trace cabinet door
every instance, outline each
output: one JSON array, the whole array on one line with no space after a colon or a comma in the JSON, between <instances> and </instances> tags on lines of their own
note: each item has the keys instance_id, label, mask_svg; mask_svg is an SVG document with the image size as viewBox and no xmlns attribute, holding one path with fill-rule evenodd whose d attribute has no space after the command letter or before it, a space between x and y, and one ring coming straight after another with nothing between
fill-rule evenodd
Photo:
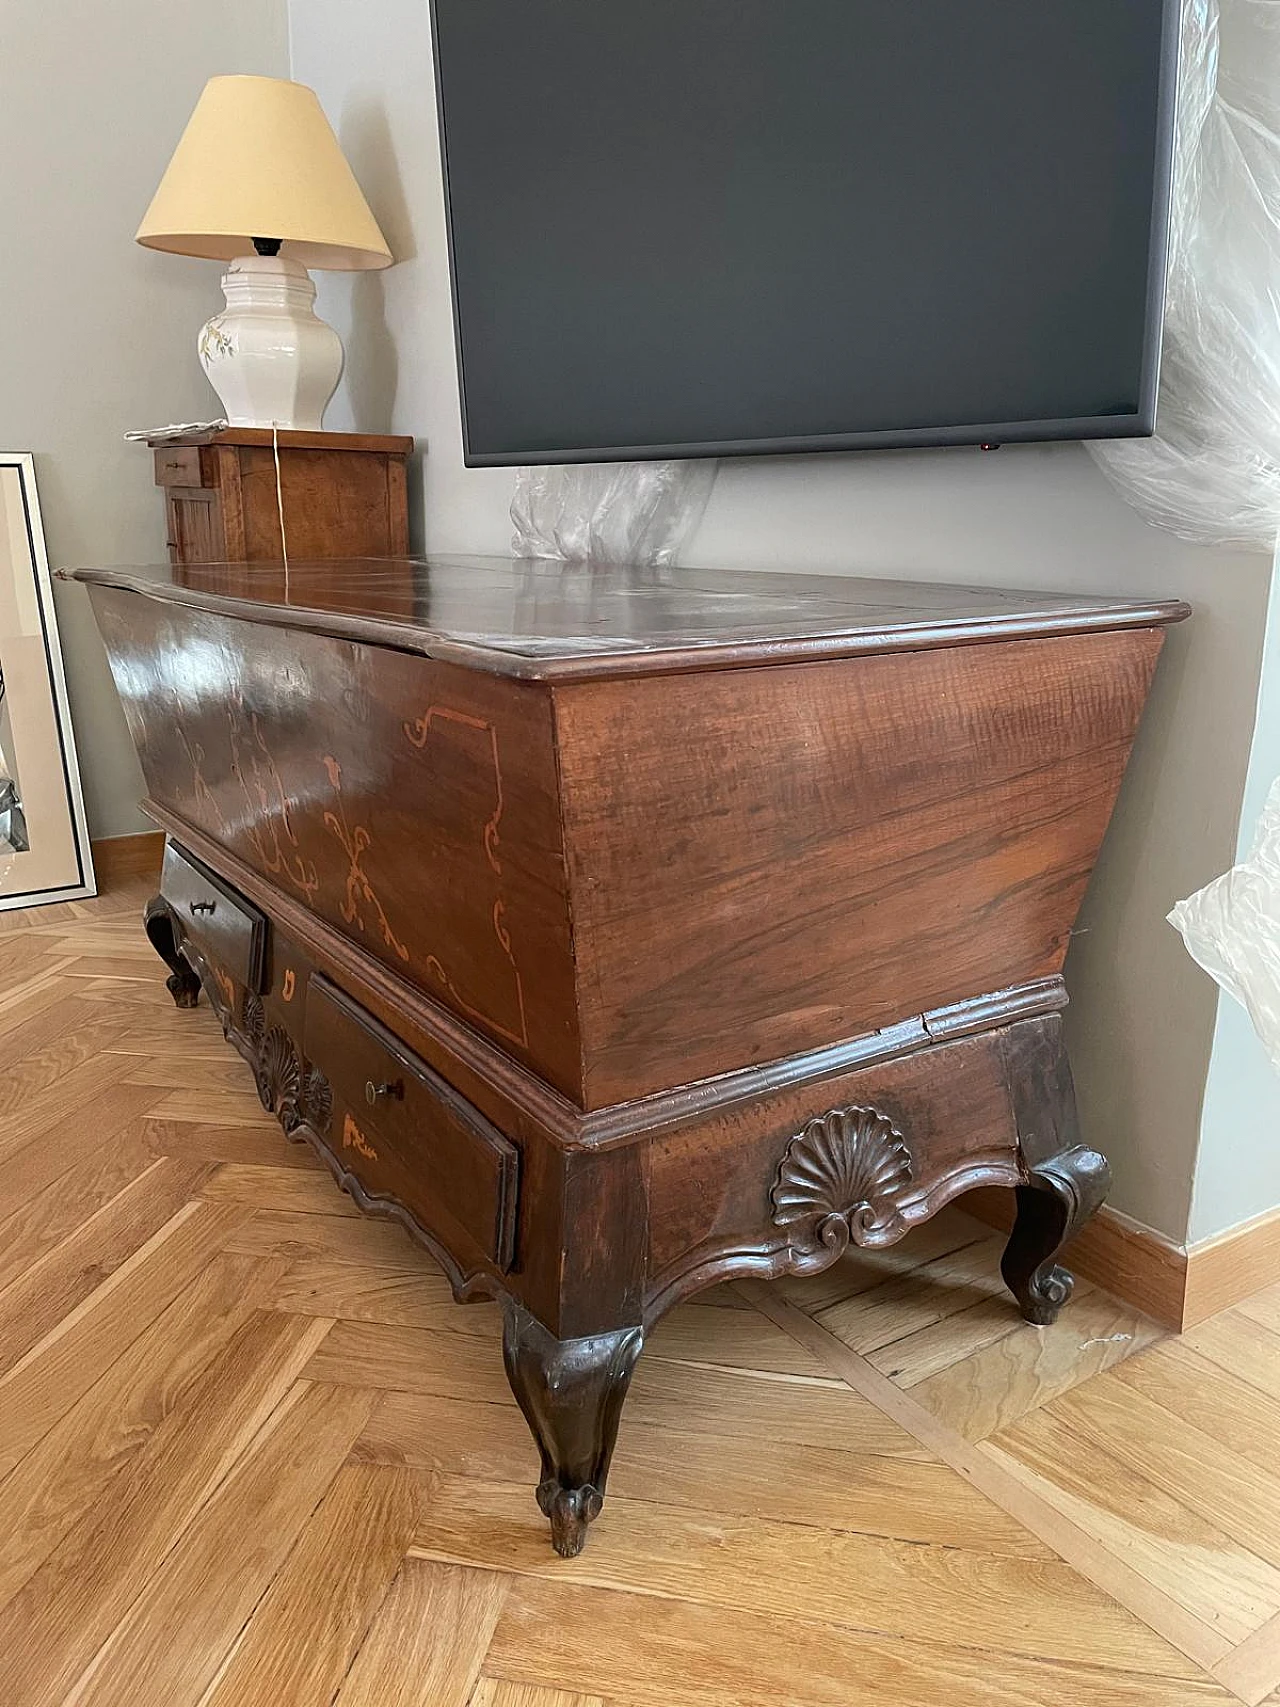
<instances>
[{"instance_id":1,"label":"cabinet door","mask_svg":"<svg viewBox=\"0 0 1280 1707\"><path fill-rule=\"evenodd\" d=\"M227 561L227 556L220 498L216 491L186 489L166 492L169 554L174 564Z\"/></svg>"}]
</instances>

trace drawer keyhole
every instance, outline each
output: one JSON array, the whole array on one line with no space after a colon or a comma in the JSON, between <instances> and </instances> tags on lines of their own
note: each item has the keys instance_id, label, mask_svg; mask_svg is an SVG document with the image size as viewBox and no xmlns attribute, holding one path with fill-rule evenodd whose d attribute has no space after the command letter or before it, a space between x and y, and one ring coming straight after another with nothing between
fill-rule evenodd
<instances>
[{"instance_id":1,"label":"drawer keyhole","mask_svg":"<svg viewBox=\"0 0 1280 1707\"><path fill-rule=\"evenodd\" d=\"M190 910L193 915L205 914L210 915L214 913L216 908L216 902L211 900L193 901L189 903Z\"/></svg>"},{"instance_id":2,"label":"drawer keyhole","mask_svg":"<svg viewBox=\"0 0 1280 1707\"><path fill-rule=\"evenodd\" d=\"M383 1101L391 1099L403 1100L404 1086L401 1080L391 1082L375 1083L371 1081L366 1082L365 1091L366 1102L372 1107Z\"/></svg>"}]
</instances>

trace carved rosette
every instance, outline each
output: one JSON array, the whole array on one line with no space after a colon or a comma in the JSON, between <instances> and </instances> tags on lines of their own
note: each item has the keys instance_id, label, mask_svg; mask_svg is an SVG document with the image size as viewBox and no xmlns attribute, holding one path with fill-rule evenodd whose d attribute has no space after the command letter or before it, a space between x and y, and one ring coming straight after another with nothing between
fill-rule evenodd
<instances>
[{"instance_id":1,"label":"carved rosette","mask_svg":"<svg viewBox=\"0 0 1280 1707\"><path fill-rule=\"evenodd\" d=\"M836 1261L850 1247L890 1243L907 1227L897 1204L914 1177L911 1156L902 1136L887 1116L873 1107L853 1106L834 1109L810 1121L789 1143L770 1194L775 1225L791 1231L791 1267L798 1273L816 1272Z\"/></svg>"},{"instance_id":2,"label":"carved rosette","mask_svg":"<svg viewBox=\"0 0 1280 1707\"><path fill-rule=\"evenodd\" d=\"M332 1091L329 1081L319 1069L312 1067L305 1076L302 1100L302 1117L315 1132L323 1136L329 1132L332 1116Z\"/></svg>"},{"instance_id":3,"label":"carved rosette","mask_svg":"<svg viewBox=\"0 0 1280 1707\"><path fill-rule=\"evenodd\" d=\"M245 993L243 1005L243 1027L245 1035L256 1051L260 1053L266 1029L265 1011L261 999L252 990Z\"/></svg>"}]
</instances>

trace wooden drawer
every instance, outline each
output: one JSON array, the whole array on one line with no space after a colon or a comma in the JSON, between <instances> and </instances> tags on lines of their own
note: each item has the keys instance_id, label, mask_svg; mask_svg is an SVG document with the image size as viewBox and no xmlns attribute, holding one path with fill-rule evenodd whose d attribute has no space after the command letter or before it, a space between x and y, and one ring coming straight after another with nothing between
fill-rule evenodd
<instances>
[{"instance_id":1,"label":"wooden drawer","mask_svg":"<svg viewBox=\"0 0 1280 1707\"><path fill-rule=\"evenodd\" d=\"M514 1260L519 1151L498 1129L390 1032L322 976L312 977L308 988L304 1054L330 1082L333 1098L329 1143L342 1162L371 1194L394 1196L426 1229L451 1245L449 1222L458 1227L487 1259L505 1272Z\"/></svg>"},{"instance_id":2,"label":"wooden drawer","mask_svg":"<svg viewBox=\"0 0 1280 1707\"><path fill-rule=\"evenodd\" d=\"M199 487L203 484L200 448L192 446L170 446L156 449L154 454L155 482L158 486Z\"/></svg>"},{"instance_id":3,"label":"wooden drawer","mask_svg":"<svg viewBox=\"0 0 1280 1707\"><path fill-rule=\"evenodd\" d=\"M160 892L179 919L184 936L190 939L212 967L225 973L247 990L260 995L264 989L267 943L267 920L254 906L171 841L166 846Z\"/></svg>"}]
</instances>

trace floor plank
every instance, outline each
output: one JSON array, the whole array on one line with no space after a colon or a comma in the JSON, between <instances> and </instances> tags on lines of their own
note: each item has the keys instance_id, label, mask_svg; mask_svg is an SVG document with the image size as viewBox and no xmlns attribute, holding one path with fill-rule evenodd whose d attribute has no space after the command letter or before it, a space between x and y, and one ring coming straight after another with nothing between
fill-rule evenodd
<instances>
[{"instance_id":1,"label":"floor plank","mask_svg":"<svg viewBox=\"0 0 1280 1707\"><path fill-rule=\"evenodd\" d=\"M272 1286L273 1275L253 1259L219 1256L213 1259L28 1452L0 1484L0 1605L6 1604L143 1447L160 1423L175 1409L211 1361L255 1313Z\"/></svg>"},{"instance_id":2,"label":"floor plank","mask_svg":"<svg viewBox=\"0 0 1280 1707\"><path fill-rule=\"evenodd\" d=\"M1230 1309L1184 1333L1183 1340L1188 1347L1216 1365L1275 1399L1280 1400L1280 1335L1242 1312Z\"/></svg>"},{"instance_id":3,"label":"floor plank","mask_svg":"<svg viewBox=\"0 0 1280 1707\"><path fill-rule=\"evenodd\" d=\"M225 1124L256 1128L263 1125L263 1111L249 1083L241 1090L212 1091L183 1088L161 1093L152 1111L157 1119L200 1124ZM114 1058L127 1063L133 1058L121 1055Z\"/></svg>"},{"instance_id":4,"label":"floor plank","mask_svg":"<svg viewBox=\"0 0 1280 1707\"><path fill-rule=\"evenodd\" d=\"M163 1421L133 1462L123 1489L111 1485L0 1613L0 1670L6 1678L6 1707L61 1707L66 1694L125 1615L216 1488L293 1385L325 1325L296 1318L260 1316L247 1323L211 1364L191 1400Z\"/></svg>"},{"instance_id":5,"label":"floor plank","mask_svg":"<svg viewBox=\"0 0 1280 1707\"><path fill-rule=\"evenodd\" d=\"M944 1465L919 1459L883 1458L857 1451L854 1439L845 1450L807 1445L788 1438L743 1439L684 1431L675 1413L662 1427L625 1414L610 1474L610 1497L655 1499L696 1511L727 1512L947 1546L959 1546L1029 1558L1050 1558L1050 1549ZM428 1395L391 1392L382 1397L355 1451L370 1462L413 1465L443 1474L533 1486L538 1458L521 1415L510 1406L486 1406Z\"/></svg>"},{"instance_id":6,"label":"floor plank","mask_svg":"<svg viewBox=\"0 0 1280 1707\"><path fill-rule=\"evenodd\" d=\"M670 1424L677 1415L683 1430L740 1438L793 1438L805 1444L843 1449L853 1441L862 1452L921 1457L917 1443L870 1405L851 1394L835 1377L805 1381L754 1372L689 1365L642 1357L631 1386L625 1414L630 1422ZM494 1347L470 1336L338 1321L306 1373L313 1379L510 1406L514 1404Z\"/></svg>"},{"instance_id":7,"label":"floor plank","mask_svg":"<svg viewBox=\"0 0 1280 1707\"><path fill-rule=\"evenodd\" d=\"M868 1361L902 1387L912 1387L1021 1331L1025 1326L1008 1296L987 1296L961 1310L946 1314L933 1323L867 1351Z\"/></svg>"},{"instance_id":8,"label":"floor plank","mask_svg":"<svg viewBox=\"0 0 1280 1707\"><path fill-rule=\"evenodd\" d=\"M13 1210L0 1223L0 1294L66 1240L70 1240L80 1226L113 1201L160 1159L135 1121L127 1133L105 1144L97 1130L86 1129L82 1154L58 1154L41 1145L41 1159L49 1157L51 1166L36 1173L23 1169L15 1191L14 1168L5 1169L5 1207Z\"/></svg>"},{"instance_id":9,"label":"floor plank","mask_svg":"<svg viewBox=\"0 0 1280 1707\"><path fill-rule=\"evenodd\" d=\"M699 1512L610 1496L610 1524L598 1524L587 1552L573 1561L556 1561L547 1550L544 1524L527 1488L441 1476L415 1540L414 1556L652 1594L755 1614L806 1617L840 1628L908 1638L927 1628L939 1642L1032 1658L1091 1664L1186 1678L1200 1675L1199 1668L1061 1562L1015 1559L957 1549L893 1543L849 1533L820 1533L801 1525Z\"/></svg>"},{"instance_id":10,"label":"floor plank","mask_svg":"<svg viewBox=\"0 0 1280 1707\"><path fill-rule=\"evenodd\" d=\"M309 1215L290 1211L258 1210L237 1233L228 1248L239 1254L262 1256L282 1256L291 1259L321 1259L397 1269L416 1269L426 1275L439 1276L439 1267L409 1240L402 1228L382 1219L362 1219L351 1222L340 1216Z\"/></svg>"},{"instance_id":11,"label":"floor plank","mask_svg":"<svg viewBox=\"0 0 1280 1707\"><path fill-rule=\"evenodd\" d=\"M6 1474L145 1331L148 1325L189 1285L217 1253L244 1214L237 1206L187 1204L139 1251L86 1299L80 1309L65 1319L0 1380L0 1475Z\"/></svg>"},{"instance_id":12,"label":"floor plank","mask_svg":"<svg viewBox=\"0 0 1280 1707\"><path fill-rule=\"evenodd\" d=\"M201 1170L164 1158L157 1158L90 1214L63 1239L44 1251L0 1292L0 1373L11 1369L171 1221L198 1191Z\"/></svg>"},{"instance_id":13,"label":"floor plank","mask_svg":"<svg viewBox=\"0 0 1280 1707\"><path fill-rule=\"evenodd\" d=\"M319 1215L359 1218L360 1212L352 1200L335 1189L333 1180L326 1169L323 1173L275 1165L273 1161L260 1163L224 1162L202 1186L201 1195L208 1200L238 1202L254 1208L267 1208Z\"/></svg>"},{"instance_id":14,"label":"floor plank","mask_svg":"<svg viewBox=\"0 0 1280 1707\"><path fill-rule=\"evenodd\" d=\"M19 1006L14 1022L3 1035L3 1056L7 1066L2 1080L8 1081L14 1065L42 1055L66 1036L88 1025L98 1025L101 1013L99 1006L90 1002L66 998L64 993L62 1000L52 1001L46 1006L34 1005L31 1011ZM110 1048L115 1032L115 1022L110 1022L107 1034L97 1047L105 1051ZM3 1113L12 1113L12 1105L6 1103Z\"/></svg>"},{"instance_id":15,"label":"floor plank","mask_svg":"<svg viewBox=\"0 0 1280 1707\"><path fill-rule=\"evenodd\" d=\"M814 1350L821 1351L852 1389L877 1405L915 1438L1053 1547L1085 1580L1202 1667L1212 1667L1230 1649L1226 1638L1151 1582L1088 1529L1068 1517L1037 1488L1010 1474L997 1455L969 1442L818 1323L757 1283L741 1283L739 1288L758 1308Z\"/></svg>"},{"instance_id":16,"label":"floor plank","mask_svg":"<svg viewBox=\"0 0 1280 1707\"><path fill-rule=\"evenodd\" d=\"M500 1574L410 1559L403 1565L338 1696L334 1707L467 1707L508 1590L508 1580Z\"/></svg>"},{"instance_id":17,"label":"floor plank","mask_svg":"<svg viewBox=\"0 0 1280 1707\"><path fill-rule=\"evenodd\" d=\"M239 1103L252 1095L254 1112L262 1117L248 1066L233 1050L228 1049L225 1044L218 1058L202 1055L182 1058L181 1083L183 1093L208 1092L213 1099L231 1095ZM126 1082L172 1092L175 1082L173 1050L163 1050L153 1054L139 1055L131 1049L136 1058L132 1061L126 1076Z\"/></svg>"},{"instance_id":18,"label":"floor plank","mask_svg":"<svg viewBox=\"0 0 1280 1707\"><path fill-rule=\"evenodd\" d=\"M259 1605L203 1707L263 1707L331 1701L348 1672L373 1617L385 1597L409 1545L420 1513L421 1479L398 1468L359 1463L342 1468L284 1567Z\"/></svg>"},{"instance_id":19,"label":"floor plank","mask_svg":"<svg viewBox=\"0 0 1280 1707\"><path fill-rule=\"evenodd\" d=\"M1208 1520L1140 1474L1121 1458L1078 1436L1049 1411L1041 1409L986 1443L1009 1467L1022 1470L1029 1484L1135 1567L1152 1583L1237 1645L1280 1610L1280 1569L1258 1557Z\"/></svg>"},{"instance_id":20,"label":"floor plank","mask_svg":"<svg viewBox=\"0 0 1280 1707\"><path fill-rule=\"evenodd\" d=\"M1275 1333L1280 1334L1280 1283L1264 1289L1235 1307L1238 1312Z\"/></svg>"},{"instance_id":21,"label":"floor plank","mask_svg":"<svg viewBox=\"0 0 1280 1707\"><path fill-rule=\"evenodd\" d=\"M1140 1313L1093 1290L1072 1303L1052 1327L1013 1333L912 1388L915 1398L969 1441L979 1441L1161 1338L1164 1332Z\"/></svg>"},{"instance_id":22,"label":"floor plank","mask_svg":"<svg viewBox=\"0 0 1280 1707\"><path fill-rule=\"evenodd\" d=\"M864 1355L924 1329L987 1298L1008 1299L998 1267L1005 1239L988 1237L866 1291L860 1292L813 1314L814 1318L849 1346Z\"/></svg>"},{"instance_id":23,"label":"floor plank","mask_svg":"<svg viewBox=\"0 0 1280 1707\"><path fill-rule=\"evenodd\" d=\"M1055 1401L1052 1411L1076 1432L1121 1457L1168 1494L1180 1500L1262 1558L1280 1566L1280 1459L1270 1473L1232 1453L1211 1435L1194 1428L1118 1379L1107 1377Z\"/></svg>"},{"instance_id":24,"label":"floor plank","mask_svg":"<svg viewBox=\"0 0 1280 1707\"><path fill-rule=\"evenodd\" d=\"M991 1230L953 1204L922 1225L912 1229L900 1243L880 1248L852 1250L832 1267L815 1276L799 1278L785 1277L776 1283L780 1295L811 1314L921 1268L934 1261L991 1237Z\"/></svg>"},{"instance_id":25,"label":"floor plank","mask_svg":"<svg viewBox=\"0 0 1280 1707\"><path fill-rule=\"evenodd\" d=\"M25 1146L81 1119L89 1118L106 1089L124 1078L130 1057L96 1055L35 1093L14 1111L0 1119L0 1161Z\"/></svg>"},{"instance_id":26,"label":"floor plank","mask_svg":"<svg viewBox=\"0 0 1280 1707\"><path fill-rule=\"evenodd\" d=\"M466 1331L475 1313L496 1316L497 1306L486 1302L457 1306L444 1274L423 1264L388 1268L307 1255L289 1260L275 1298L276 1308L343 1319L442 1331ZM494 1338L498 1329L486 1326L479 1337Z\"/></svg>"},{"instance_id":27,"label":"floor plank","mask_svg":"<svg viewBox=\"0 0 1280 1707\"><path fill-rule=\"evenodd\" d=\"M141 1129L157 1152L191 1160L233 1162L320 1173L323 1177L331 1178L323 1164L306 1143L287 1141L276 1123L264 1121L260 1127L157 1120L149 1116L141 1122ZM137 1089L138 1096L150 1094L142 1089Z\"/></svg>"},{"instance_id":28,"label":"floor plank","mask_svg":"<svg viewBox=\"0 0 1280 1707\"><path fill-rule=\"evenodd\" d=\"M0 1126L50 1097L67 1078L90 1065L102 1075L101 1055L127 1030L128 1019L103 1011L93 1003L73 1002L53 1011L63 1021L56 1033L40 1046L20 1053L11 1039L5 1053L6 1067L0 1074Z\"/></svg>"},{"instance_id":29,"label":"floor plank","mask_svg":"<svg viewBox=\"0 0 1280 1707\"><path fill-rule=\"evenodd\" d=\"M65 1698L65 1707L135 1707L139 1700L165 1703L165 1707L197 1707L225 1655L285 1561L368 1418L371 1397L351 1390L300 1384L287 1395L191 1523ZM339 1549L369 1540L359 1525L334 1541ZM328 1575L327 1586L337 1592L342 1578L341 1569ZM301 1667L298 1675L305 1684L310 1674ZM345 1564L339 1552L333 1563Z\"/></svg>"},{"instance_id":30,"label":"floor plank","mask_svg":"<svg viewBox=\"0 0 1280 1707\"><path fill-rule=\"evenodd\" d=\"M1276 1444L1280 1439L1280 1399L1205 1358L1184 1339L1172 1338L1116 1366L1116 1377L1163 1408L1271 1475L1278 1467Z\"/></svg>"},{"instance_id":31,"label":"floor plank","mask_svg":"<svg viewBox=\"0 0 1280 1707\"><path fill-rule=\"evenodd\" d=\"M743 1613L717 1608L713 1622L699 1605L538 1577L518 1577L513 1583L484 1665L488 1674L536 1684L570 1679L578 1688L649 1707L779 1707L782 1702L812 1707L1078 1707L1217 1707L1234 1699L1210 1679L1172 1679L1002 1655L996 1664L983 1648L950 1647L921 1635L894 1639L766 1611Z\"/></svg>"},{"instance_id":32,"label":"floor plank","mask_svg":"<svg viewBox=\"0 0 1280 1707\"><path fill-rule=\"evenodd\" d=\"M471 1698L470 1707L610 1707L601 1697L593 1696L589 1697L557 1688L545 1688L489 1678L481 1678Z\"/></svg>"}]
</instances>

